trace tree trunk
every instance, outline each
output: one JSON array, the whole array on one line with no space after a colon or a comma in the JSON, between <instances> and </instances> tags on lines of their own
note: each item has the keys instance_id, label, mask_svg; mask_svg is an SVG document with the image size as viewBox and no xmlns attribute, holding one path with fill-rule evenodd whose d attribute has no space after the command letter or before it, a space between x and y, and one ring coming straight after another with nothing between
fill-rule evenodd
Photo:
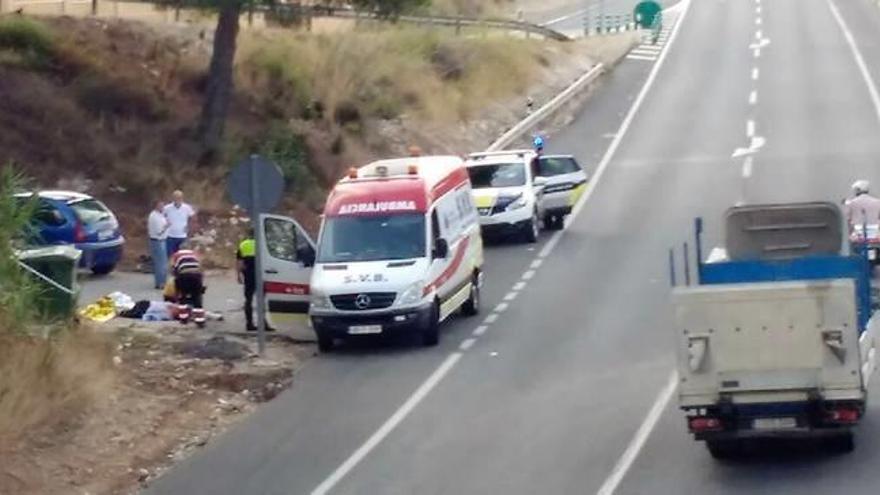
<instances>
[{"instance_id":1,"label":"tree trunk","mask_svg":"<svg viewBox=\"0 0 880 495\"><path fill-rule=\"evenodd\" d=\"M210 161L219 149L223 137L227 113L233 89L233 65L236 49L236 43L242 6L241 0L223 0L220 4L219 16L214 39L213 49L202 112L198 130L198 134L203 150L203 160Z\"/></svg>"}]
</instances>

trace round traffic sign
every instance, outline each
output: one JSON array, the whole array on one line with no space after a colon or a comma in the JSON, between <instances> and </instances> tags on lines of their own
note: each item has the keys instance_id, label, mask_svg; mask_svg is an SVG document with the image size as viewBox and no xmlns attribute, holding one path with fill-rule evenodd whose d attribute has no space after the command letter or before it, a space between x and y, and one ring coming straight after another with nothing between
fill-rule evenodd
<instances>
[{"instance_id":1,"label":"round traffic sign","mask_svg":"<svg viewBox=\"0 0 880 495\"><path fill-rule=\"evenodd\" d=\"M248 210L252 215L271 211L277 206L281 199L285 188L285 183L283 175L279 167L272 162L258 155L252 155L234 166L228 177L227 190L230 199L236 204Z\"/></svg>"}]
</instances>

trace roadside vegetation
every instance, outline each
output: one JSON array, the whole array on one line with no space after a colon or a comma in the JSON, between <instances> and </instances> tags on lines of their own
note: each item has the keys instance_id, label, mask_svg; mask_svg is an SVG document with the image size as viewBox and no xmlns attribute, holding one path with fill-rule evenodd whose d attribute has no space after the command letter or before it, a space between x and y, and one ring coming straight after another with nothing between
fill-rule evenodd
<instances>
[{"instance_id":1,"label":"roadside vegetation","mask_svg":"<svg viewBox=\"0 0 880 495\"><path fill-rule=\"evenodd\" d=\"M69 321L44 322L37 311L35 301L40 295L41 288L16 262L14 246L18 244L18 234L25 232L33 210L31 202L14 201L12 194L21 190L25 184L23 177L16 172L12 164L5 164L0 172L0 458L5 447L13 446L17 438L35 428L52 428L76 418L110 382L112 375L109 345L85 328L79 328Z\"/></svg>"}]
</instances>

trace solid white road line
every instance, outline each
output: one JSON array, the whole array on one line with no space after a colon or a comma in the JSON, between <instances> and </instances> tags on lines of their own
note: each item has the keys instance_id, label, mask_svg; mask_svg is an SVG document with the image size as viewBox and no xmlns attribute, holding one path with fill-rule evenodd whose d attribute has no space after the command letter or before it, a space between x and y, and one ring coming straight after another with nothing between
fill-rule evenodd
<instances>
[{"instance_id":1,"label":"solid white road line","mask_svg":"<svg viewBox=\"0 0 880 495\"><path fill-rule=\"evenodd\" d=\"M752 80L758 80L759 78L760 73L759 68L756 67L752 69L752 71L751 76Z\"/></svg>"},{"instance_id":2,"label":"solid white road line","mask_svg":"<svg viewBox=\"0 0 880 495\"><path fill-rule=\"evenodd\" d=\"M752 174L753 162L753 158L751 155L746 157L743 164L742 173L742 178L746 179L750 178Z\"/></svg>"},{"instance_id":3,"label":"solid white road line","mask_svg":"<svg viewBox=\"0 0 880 495\"><path fill-rule=\"evenodd\" d=\"M673 371L664 387L659 394L652 407L624 452L613 469L611 474L605 481L596 495L612 495L635 460L655 427L676 389L678 380L677 372Z\"/></svg>"},{"instance_id":4,"label":"solid white road line","mask_svg":"<svg viewBox=\"0 0 880 495\"><path fill-rule=\"evenodd\" d=\"M752 90L749 96L749 103L750 105L754 105L756 104L758 99L758 95L757 90Z\"/></svg>"},{"instance_id":5,"label":"solid white road line","mask_svg":"<svg viewBox=\"0 0 880 495\"><path fill-rule=\"evenodd\" d=\"M746 133L748 138L752 138L754 136L755 130L755 124L754 120L749 120L747 121L746 128Z\"/></svg>"},{"instance_id":6,"label":"solid white road line","mask_svg":"<svg viewBox=\"0 0 880 495\"><path fill-rule=\"evenodd\" d=\"M388 420L323 481L312 491L310 495L325 495L331 490L402 422L460 360L463 355L459 352L452 352ZM623 138L653 85L669 51L667 48L662 52L627 114L599 164L592 179L593 186L585 192L573 209L570 219L576 218L596 189L599 181L617 150ZM619 463L605 484L611 486L607 494L611 494L625 474L643 444L644 439L637 443L641 431L646 430L642 435L646 439L662 412L662 406L659 413L654 414L652 409L633 441L624 453L622 460L632 457L627 463ZM668 46L673 45L689 9L691 0L682 0L682 14L677 20L670 36ZM565 231L563 230L555 233L541 253L545 256L551 252ZM490 324L498 318L498 313L507 308L506 303L501 303L496 307L495 312L486 317L483 324ZM533 270L540 266L542 260L538 259L531 264ZM613 479L618 480L609 485ZM667 397L664 402L669 402Z\"/></svg>"},{"instance_id":7,"label":"solid white road line","mask_svg":"<svg viewBox=\"0 0 880 495\"><path fill-rule=\"evenodd\" d=\"M873 78L865 62L861 52L851 32L833 0L828 0L828 5L841 29L854 57L870 95L878 120L880 120L880 96Z\"/></svg>"},{"instance_id":8,"label":"solid white road line","mask_svg":"<svg viewBox=\"0 0 880 495\"><path fill-rule=\"evenodd\" d=\"M310 494L315 495L325 495L339 483L345 475L349 472L391 433L396 426L405 419L408 414L418 405L456 364L463 355L458 352L453 352L442 363L396 411L347 459L320 484Z\"/></svg>"},{"instance_id":9,"label":"solid white road line","mask_svg":"<svg viewBox=\"0 0 880 495\"><path fill-rule=\"evenodd\" d=\"M635 55L648 56L656 58L657 53L658 52L654 51L645 50L637 48L630 51L628 55Z\"/></svg>"}]
</instances>

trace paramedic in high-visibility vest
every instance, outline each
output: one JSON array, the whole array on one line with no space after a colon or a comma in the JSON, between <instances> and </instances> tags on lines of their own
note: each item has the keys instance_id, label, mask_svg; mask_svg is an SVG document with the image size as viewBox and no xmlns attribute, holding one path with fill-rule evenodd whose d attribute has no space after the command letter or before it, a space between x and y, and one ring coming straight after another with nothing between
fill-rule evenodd
<instances>
[{"instance_id":1,"label":"paramedic in high-visibility vest","mask_svg":"<svg viewBox=\"0 0 880 495\"><path fill-rule=\"evenodd\" d=\"M256 286L256 266L255 251L256 247L253 229L250 229L245 239L240 242L236 254L238 268L237 272L238 282L244 286L244 312L246 320L246 331L254 331L257 329L254 323L253 312L253 302Z\"/></svg>"},{"instance_id":2,"label":"paramedic in high-visibility vest","mask_svg":"<svg viewBox=\"0 0 880 495\"><path fill-rule=\"evenodd\" d=\"M191 318L197 325L204 325L206 319L203 307L203 295L205 291L203 273L200 257L195 251L190 249L187 241L182 244L181 249L172 255L170 261L171 271L174 278L178 301L178 320L185 323Z\"/></svg>"}]
</instances>

